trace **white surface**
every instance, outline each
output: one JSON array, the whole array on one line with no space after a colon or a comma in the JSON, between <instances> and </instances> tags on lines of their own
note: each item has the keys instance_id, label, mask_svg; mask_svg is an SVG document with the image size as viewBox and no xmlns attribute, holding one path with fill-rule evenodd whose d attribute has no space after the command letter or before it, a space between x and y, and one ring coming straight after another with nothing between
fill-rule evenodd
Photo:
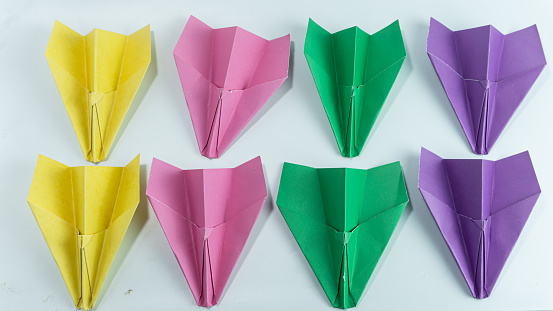
<instances>
[{"instance_id":1,"label":"white surface","mask_svg":"<svg viewBox=\"0 0 553 311\"><path fill-rule=\"evenodd\" d=\"M418 160L421 145L446 158L475 158L425 52L428 24L431 15L454 30L492 24L506 34L537 22L547 59L553 60L553 1L412 1L390 0L371 5L362 1L302 1L282 0L267 4L261 1L75 1L16 1L0 0L0 273L0 310L74 310L72 302L63 280L37 225L26 200L38 154L43 154L68 165L90 165L84 159L48 66L44 53L55 18L84 35L96 27L127 35L151 23L153 51L151 65L108 159L100 165L122 166L141 152L142 200L104 285L97 304L97 310L204 310L197 307L158 222L144 194L151 161L154 156L182 168L232 167L261 154L264 165L269 196L220 303L216 310L328 310L332 308L275 204L283 161L318 167L346 167L369 168L398 160L402 163L411 200L389 245L358 305L357 310L534 310L553 309L553 211L550 206L553 182L551 103L553 94L551 70L547 67L486 159L498 159L526 150L530 152L543 192L490 298L480 301L473 298L417 188ZM268 39L291 33L293 54L289 79L262 110L262 116L216 161L200 156L171 51L191 13L215 28L238 25ZM407 59L361 156L351 159L341 157L303 54L303 44L309 16L331 32L357 25L371 34L399 18L407 50Z\"/></svg>"}]
</instances>

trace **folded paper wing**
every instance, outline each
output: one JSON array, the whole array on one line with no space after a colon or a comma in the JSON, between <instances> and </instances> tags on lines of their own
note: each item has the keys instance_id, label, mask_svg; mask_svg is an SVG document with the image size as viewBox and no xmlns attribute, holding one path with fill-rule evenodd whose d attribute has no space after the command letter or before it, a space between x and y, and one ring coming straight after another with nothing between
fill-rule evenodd
<instances>
[{"instance_id":1,"label":"folded paper wing","mask_svg":"<svg viewBox=\"0 0 553 311\"><path fill-rule=\"evenodd\" d=\"M427 45L427 53L444 88L474 153L479 154L488 154L503 130L546 65L544 53L536 25L505 35L491 25L459 31L452 31L434 19L431 19Z\"/></svg>"},{"instance_id":2,"label":"folded paper wing","mask_svg":"<svg viewBox=\"0 0 553 311\"><path fill-rule=\"evenodd\" d=\"M139 160L138 156L125 167L69 167L39 154L39 156L28 198L28 202L47 243L58 266L76 307L85 310L93 308L110 267L135 211L140 199L139 170Z\"/></svg>"},{"instance_id":3,"label":"folded paper wing","mask_svg":"<svg viewBox=\"0 0 553 311\"><path fill-rule=\"evenodd\" d=\"M356 306L391 236L408 201L402 170L399 161L367 170L341 168L319 169L288 163L284 163L277 201L277 205L331 303L335 307L344 309Z\"/></svg>"},{"instance_id":4,"label":"folded paper wing","mask_svg":"<svg viewBox=\"0 0 553 311\"><path fill-rule=\"evenodd\" d=\"M289 35L269 41L253 34L239 27L213 29L191 15L174 50L174 56L201 154L210 158L218 158L230 145L242 130L284 81L288 75L290 40Z\"/></svg>"},{"instance_id":5,"label":"folded paper wing","mask_svg":"<svg viewBox=\"0 0 553 311\"><path fill-rule=\"evenodd\" d=\"M51 70L84 155L87 161L98 162L104 160L108 153L124 118L139 87L151 60L151 51L150 30L149 25L129 36L95 29L84 37L56 20L46 51L46 56Z\"/></svg>"},{"instance_id":6,"label":"folded paper wing","mask_svg":"<svg viewBox=\"0 0 553 311\"><path fill-rule=\"evenodd\" d=\"M206 307L212 306L218 303L231 273L239 257L267 196L261 159L257 157L235 168L229 169L207 169L183 170L154 158L147 190L147 195L165 233L170 245L185 276L197 304Z\"/></svg>"},{"instance_id":7,"label":"folded paper wing","mask_svg":"<svg viewBox=\"0 0 553 311\"><path fill-rule=\"evenodd\" d=\"M331 34L310 19L305 42L304 52L321 99L342 155L346 157L354 157L359 155L379 114L404 61L406 53L398 20L373 35L369 35L356 26Z\"/></svg>"},{"instance_id":8,"label":"folded paper wing","mask_svg":"<svg viewBox=\"0 0 553 311\"><path fill-rule=\"evenodd\" d=\"M421 152L419 178L419 188L474 297L485 298L489 296L507 259L515 244L541 192L528 151L497 161L472 159L466 160L444 159L423 148Z\"/></svg>"}]
</instances>

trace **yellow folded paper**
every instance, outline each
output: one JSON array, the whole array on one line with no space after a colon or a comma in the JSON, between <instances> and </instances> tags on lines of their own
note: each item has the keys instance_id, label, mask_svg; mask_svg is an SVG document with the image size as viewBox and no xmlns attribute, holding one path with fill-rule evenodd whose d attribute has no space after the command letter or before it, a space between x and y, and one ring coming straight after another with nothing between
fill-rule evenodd
<instances>
[{"instance_id":1,"label":"yellow folded paper","mask_svg":"<svg viewBox=\"0 0 553 311\"><path fill-rule=\"evenodd\" d=\"M28 198L28 202L63 277L76 307L85 310L91 309L94 305L113 260L133 216L140 199L139 170L139 155L125 167L70 167L41 155L39 156Z\"/></svg>"},{"instance_id":2,"label":"yellow folded paper","mask_svg":"<svg viewBox=\"0 0 553 311\"><path fill-rule=\"evenodd\" d=\"M93 162L99 162L105 159L110 149L119 128L141 83L151 60L151 42L149 25L128 36L102 30L95 29L84 37L56 20L46 51L46 55L49 65L86 160Z\"/></svg>"}]
</instances>

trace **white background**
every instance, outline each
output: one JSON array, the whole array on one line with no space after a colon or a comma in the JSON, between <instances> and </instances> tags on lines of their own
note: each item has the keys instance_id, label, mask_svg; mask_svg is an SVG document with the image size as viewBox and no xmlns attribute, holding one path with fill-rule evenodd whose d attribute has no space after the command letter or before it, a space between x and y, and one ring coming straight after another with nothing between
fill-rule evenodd
<instances>
[{"instance_id":1,"label":"white background","mask_svg":"<svg viewBox=\"0 0 553 311\"><path fill-rule=\"evenodd\" d=\"M96 27L128 35L150 23L152 32L152 62L107 160L99 165L122 166L141 153L141 202L113 264L96 305L98 310L204 310L197 306L144 193L153 156L184 169L234 167L258 155L262 156L269 195L244 251L216 310L328 310L332 308L275 204L283 161L318 167L346 167L367 168L401 160L411 200L358 306L357 310L536 310L553 309L553 211L551 205L553 178L552 144L553 84L550 67L546 68L488 156L482 157L473 154L425 51L429 20L431 15L454 30L492 24L505 34L537 23L547 59L553 60L553 2L509 0L497 1L399 1L314 1L284 0L268 2L256 1L48 1L14 1L0 0L0 310L74 310L72 300L26 201L36 162L39 153L71 166L92 165L85 161L44 55L49 36L56 19L84 35ZM445 158L482 158L495 160L529 149L542 189L542 194L489 299L473 299L463 278L417 188L418 162L421 145ZM214 28L238 25L267 39L275 38L290 33L293 46L289 78L237 140L220 159L210 160L200 155L171 51L191 13ZM331 33L356 25L371 34L399 18L407 51L406 61L361 155L353 159L343 158L340 154L303 54L303 45L309 16Z\"/></svg>"}]
</instances>

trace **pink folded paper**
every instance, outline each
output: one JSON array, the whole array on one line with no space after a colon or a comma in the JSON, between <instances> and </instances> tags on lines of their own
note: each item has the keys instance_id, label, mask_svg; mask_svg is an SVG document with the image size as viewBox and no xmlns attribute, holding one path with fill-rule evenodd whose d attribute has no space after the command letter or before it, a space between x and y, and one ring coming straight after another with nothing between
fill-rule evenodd
<instances>
[{"instance_id":1,"label":"pink folded paper","mask_svg":"<svg viewBox=\"0 0 553 311\"><path fill-rule=\"evenodd\" d=\"M155 158L154 157L146 193L193 294L197 304L206 307L212 306L218 303L230 275L239 257L267 196L265 181L260 156L235 168L182 170Z\"/></svg>"},{"instance_id":2,"label":"pink folded paper","mask_svg":"<svg viewBox=\"0 0 553 311\"><path fill-rule=\"evenodd\" d=\"M229 146L248 123L288 76L290 45L290 35L268 41L239 27L213 29L191 15L174 50L174 56L201 154L209 158L218 158Z\"/></svg>"}]
</instances>

